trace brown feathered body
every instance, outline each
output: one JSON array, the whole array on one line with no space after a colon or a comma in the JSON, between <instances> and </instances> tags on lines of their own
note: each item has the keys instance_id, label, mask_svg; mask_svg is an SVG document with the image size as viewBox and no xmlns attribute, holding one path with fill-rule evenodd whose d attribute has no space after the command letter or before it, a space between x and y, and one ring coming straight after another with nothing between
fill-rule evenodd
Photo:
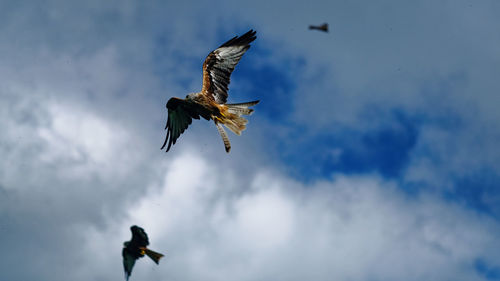
<instances>
[{"instance_id":1,"label":"brown feathered body","mask_svg":"<svg viewBox=\"0 0 500 281\"><path fill-rule=\"evenodd\" d=\"M200 93L195 93L191 98L189 95L187 99L191 99L196 103L203 105L203 110L210 114L210 119L217 123L223 124L234 133L241 136L241 132L246 129L246 125L249 121L240 115L250 115L254 110L247 107L254 105L258 103L258 101L246 103L238 104L220 104L209 98L205 95Z\"/></svg>"},{"instance_id":2,"label":"brown feathered body","mask_svg":"<svg viewBox=\"0 0 500 281\"><path fill-rule=\"evenodd\" d=\"M239 136L244 129L249 121L241 116L244 115L249 115L254 111L250 107L257 104L260 101L255 101L243 103L231 104L226 103L228 95L228 86L230 82L230 76L236 65L246 51L250 48L250 44L255 38L255 31L251 30L240 37L237 36L226 42L208 55L203 64L203 85L200 92L187 95L185 99L176 98L172 98L167 102L168 116L166 127L167 133L162 149L168 144L166 151L169 151L170 148L191 123L193 119L199 119L201 117L207 120L213 120L223 140L226 152L229 152L231 147L229 140L222 125L223 125Z\"/></svg>"}]
</instances>

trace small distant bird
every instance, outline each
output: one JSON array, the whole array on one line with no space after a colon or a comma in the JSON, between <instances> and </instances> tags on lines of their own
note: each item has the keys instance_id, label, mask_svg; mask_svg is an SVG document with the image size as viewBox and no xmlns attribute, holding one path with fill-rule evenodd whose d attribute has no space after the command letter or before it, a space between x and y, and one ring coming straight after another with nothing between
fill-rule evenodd
<instances>
[{"instance_id":1,"label":"small distant bird","mask_svg":"<svg viewBox=\"0 0 500 281\"><path fill-rule=\"evenodd\" d=\"M259 101L258 100L244 103L226 104L228 93L228 86L230 82L230 76L236 65L240 60L243 55L250 47L250 43L256 39L255 31L251 30L240 37L236 36L223 44L208 55L203 64L203 84L200 92L188 94L185 99L181 99L174 97L169 100L166 105L168 112L168 117L166 125L167 134L162 149L168 144L166 151L167 153L180 136L188 127L192 123L192 119L200 119L200 116L207 120L213 120L222 138L226 152L230 151L231 147L228 136L221 124L225 125L229 129L234 133L238 135L245 129L248 121L240 115L249 115L254 111L248 107L256 105Z\"/></svg>"},{"instance_id":2,"label":"small distant bird","mask_svg":"<svg viewBox=\"0 0 500 281\"><path fill-rule=\"evenodd\" d=\"M164 255L153 251L147 248L149 241L148 237L143 228L134 225L130 227L132 234L132 240L124 242L124 247L122 251L123 263L125 274L126 280L128 281L129 278L136 260L146 255L152 259L156 264L159 264L159 261Z\"/></svg>"},{"instance_id":3,"label":"small distant bird","mask_svg":"<svg viewBox=\"0 0 500 281\"><path fill-rule=\"evenodd\" d=\"M319 30L324 32L328 32L328 23L324 23L324 24L318 26L310 25L309 28L311 30Z\"/></svg>"}]
</instances>

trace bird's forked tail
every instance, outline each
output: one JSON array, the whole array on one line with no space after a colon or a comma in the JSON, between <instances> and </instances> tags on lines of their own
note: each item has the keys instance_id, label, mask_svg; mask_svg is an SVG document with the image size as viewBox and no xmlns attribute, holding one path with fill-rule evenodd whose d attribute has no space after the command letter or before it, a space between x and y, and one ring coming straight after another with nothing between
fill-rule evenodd
<instances>
[{"instance_id":1,"label":"bird's forked tail","mask_svg":"<svg viewBox=\"0 0 500 281\"><path fill-rule=\"evenodd\" d=\"M241 131L245 130L248 120L240 116L243 115L251 115L254 110L248 107L253 106L259 103L258 99L257 101L248 102L244 103L229 104L225 104L227 108L228 115L222 120L221 120L224 125L234 133L241 136Z\"/></svg>"},{"instance_id":2,"label":"bird's forked tail","mask_svg":"<svg viewBox=\"0 0 500 281\"><path fill-rule=\"evenodd\" d=\"M146 248L145 250L145 254L149 257L157 264L159 264L159 260L165 255L159 253Z\"/></svg>"}]
</instances>

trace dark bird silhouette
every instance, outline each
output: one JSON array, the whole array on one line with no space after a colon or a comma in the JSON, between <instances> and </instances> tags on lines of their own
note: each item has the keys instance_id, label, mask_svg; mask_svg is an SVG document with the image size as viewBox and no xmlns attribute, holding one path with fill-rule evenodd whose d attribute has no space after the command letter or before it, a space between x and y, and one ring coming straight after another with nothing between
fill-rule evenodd
<instances>
[{"instance_id":1,"label":"dark bird silhouette","mask_svg":"<svg viewBox=\"0 0 500 281\"><path fill-rule=\"evenodd\" d=\"M311 30L319 30L324 32L328 32L328 23L324 23L324 24L318 26L310 25L309 28Z\"/></svg>"},{"instance_id":2,"label":"dark bird silhouette","mask_svg":"<svg viewBox=\"0 0 500 281\"><path fill-rule=\"evenodd\" d=\"M122 251L123 263L125 274L126 280L128 280L131 274L134 265L136 260L146 255L152 259L156 264L159 264L159 261L164 255L151 250L147 248L149 241L148 237L143 228L134 225L130 228L132 233L132 240L124 242L124 247Z\"/></svg>"},{"instance_id":3,"label":"dark bird silhouette","mask_svg":"<svg viewBox=\"0 0 500 281\"><path fill-rule=\"evenodd\" d=\"M199 119L202 117L207 120L213 120L223 140L226 152L230 151L231 147L229 139L222 125L224 125L234 133L238 135L245 129L248 121L240 115L249 115L254 111L248 107L256 105L259 101L254 101L242 103L228 104L226 103L228 96L228 86L230 82L230 76L236 65L240 60L245 52L250 48L250 43L256 39L255 31L251 30L240 37L236 36L223 44L212 52L208 54L203 64L203 84L200 92L187 95L185 99L173 97L167 102L166 106L168 110L168 117L166 125L167 134L162 149L168 144L166 151L167 153L180 136L188 127L192 123L192 119Z\"/></svg>"}]
</instances>

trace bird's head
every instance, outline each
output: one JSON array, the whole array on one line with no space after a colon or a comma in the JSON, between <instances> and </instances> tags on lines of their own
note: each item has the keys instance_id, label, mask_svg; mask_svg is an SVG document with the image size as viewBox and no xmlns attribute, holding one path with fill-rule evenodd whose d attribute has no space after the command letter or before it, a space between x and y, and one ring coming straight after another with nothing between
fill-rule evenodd
<instances>
[{"instance_id":1,"label":"bird's head","mask_svg":"<svg viewBox=\"0 0 500 281\"><path fill-rule=\"evenodd\" d=\"M197 93L191 93L187 95L186 94L186 99L193 99Z\"/></svg>"}]
</instances>

